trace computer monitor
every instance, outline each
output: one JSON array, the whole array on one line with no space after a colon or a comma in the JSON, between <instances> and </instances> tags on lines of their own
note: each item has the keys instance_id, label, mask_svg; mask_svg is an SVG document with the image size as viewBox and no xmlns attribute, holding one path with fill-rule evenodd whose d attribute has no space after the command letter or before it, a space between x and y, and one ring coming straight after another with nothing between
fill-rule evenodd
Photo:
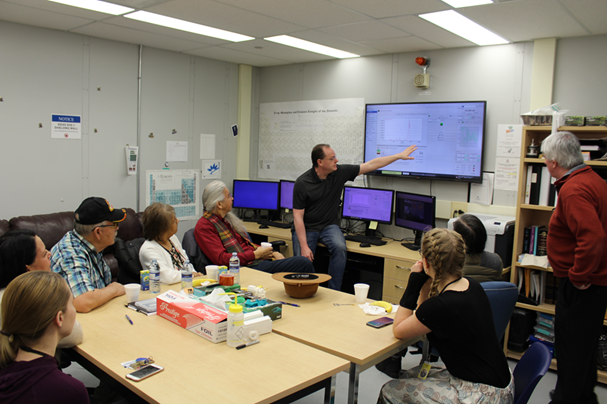
<instances>
[{"instance_id":1,"label":"computer monitor","mask_svg":"<svg viewBox=\"0 0 607 404\"><path fill-rule=\"evenodd\" d=\"M234 180L232 195L234 199L233 204L234 208L254 209L263 210L279 210L279 196L280 182L241 180Z\"/></svg>"},{"instance_id":2,"label":"computer monitor","mask_svg":"<svg viewBox=\"0 0 607 404\"><path fill-rule=\"evenodd\" d=\"M293 209L293 190L295 182L288 180L280 180L280 209Z\"/></svg>"},{"instance_id":3,"label":"computer monitor","mask_svg":"<svg viewBox=\"0 0 607 404\"><path fill-rule=\"evenodd\" d=\"M423 233L430 230L435 227L436 197L418 194L396 191L395 225L413 230L415 235L415 241L412 243L403 242L402 245L412 250L419 250L421 246L421 240Z\"/></svg>"},{"instance_id":4,"label":"computer monitor","mask_svg":"<svg viewBox=\"0 0 607 404\"><path fill-rule=\"evenodd\" d=\"M391 224L392 222L394 191L390 190L367 188L351 187L345 186L344 191L342 217L347 218L366 221L367 222L366 236L373 236L375 231L368 228L369 222L377 222L383 224Z\"/></svg>"}]
</instances>

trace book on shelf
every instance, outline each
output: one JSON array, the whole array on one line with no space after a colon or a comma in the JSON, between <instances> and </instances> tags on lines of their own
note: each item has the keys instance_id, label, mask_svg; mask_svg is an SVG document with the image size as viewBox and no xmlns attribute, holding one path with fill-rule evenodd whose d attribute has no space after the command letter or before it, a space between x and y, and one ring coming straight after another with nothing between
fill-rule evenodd
<instances>
[{"instance_id":1,"label":"book on shelf","mask_svg":"<svg viewBox=\"0 0 607 404\"><path fill-rule=\"evenodd\" d=\"M533 204L537 205L539 200L539 183L540 185L542 170L541 172L542 164L530 164L527 168L527 177L525 199L525 204Z\"/></svg>"},{"instance_id":2,"label":"book on shelf","mask_svg":"<svg viewBox=\"0 0 607 404\"><path fill-rule=\"evenodd\" d=\"M556 304L558 288L559 278L555 277L552 272L546 272L545 291L545 304Z\"/></svg>"},{"instance_id":3,"label":"book on shelf","mask_svg":"<svg viewBox=\"0 0 607 404\"><path fill-rule=\"evenodd\" d=\"M530 238L531 232L531 228L532 227L528 226L524 228L523 248L523 253L529 253Z\"/></svg>"},{"instance_id":4,"label":"book on shelf","mask_svg":"<svg viewBox=\"0 0 607 404\"><path fill-rule=\"evenodd\" d=\"M518 268L518 287L519 295L518 300L519 302L537 306L545 302L546 288L546 271L533 270L529 268Z\"/></svg>"},{"instance_id":5,"label":"book on shelf","mask_svg":"<svg viewBox=\"0 0 607 404\"><path fill-rule=\"evenodd\" d=\"M535 253L535 255L539 256L543 256L547 255L547 242L548 230L546 226L541 226L538 228L537 235L537 247Z\"/></svg>"},{"instance_id":6,"label":"book on shelf","mask_svg":"<svg viewBox=\"0 0 607 404\"><path fill-rule=\"evenodd\" d=\"M530 231L529 248L528 253L534 255L535 255L535 229L538 227L536 226L530 226Z\"/></svg>"}]
</instances>

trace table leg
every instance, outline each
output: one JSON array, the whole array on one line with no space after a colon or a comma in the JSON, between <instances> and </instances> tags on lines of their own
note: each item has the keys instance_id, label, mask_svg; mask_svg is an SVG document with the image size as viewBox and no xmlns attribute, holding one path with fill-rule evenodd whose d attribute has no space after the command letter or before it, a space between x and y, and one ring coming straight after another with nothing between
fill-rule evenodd
<instances>
[{"instance_id":1,"label":"table leg","mask_svg":"<svg viewBox=\"0 0 607 404\"><path fill-rule=\"evenodd\" d=\"M336 381L337 377L338 376L334 375L331 378L330 386L327 386L327 388L325 388L325 394L324 403L327 404L334 404L335 402Z\"/></svg>"},{"instance_id":2,"label":"table leg","mask_svg":"<svg viewBox=\"0 0 607 404\"><path fill-rule=\"evenodd\" d=\"M358 401L358 390L360 369L360 365L351 362L350 366L349 375L348 401L346 402L349 404L356 404Z\"/></svg>"}]
</instances>

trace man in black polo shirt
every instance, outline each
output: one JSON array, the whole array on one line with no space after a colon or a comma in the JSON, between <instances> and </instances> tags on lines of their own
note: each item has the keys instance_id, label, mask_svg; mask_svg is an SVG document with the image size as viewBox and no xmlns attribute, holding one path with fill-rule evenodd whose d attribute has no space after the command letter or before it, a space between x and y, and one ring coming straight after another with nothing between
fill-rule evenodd
<instances>
[{"instance_id":1,"label":"man in black polo shirt","mask_svg":"<svg viewBox=\"0 0 607 404\"><path fill-rule=\"evenodd\" d=\"M328 144L319 144L314 147L311 155L313 167L302 175L296 180L293 192L293 213L294 219L293 250L295 255L301 255L313 261L316 247L318 241L322 242L328 249L331 256L329 266L329 273L332 278L329 282L329 288L340 290L346 263L346 248L345 239L339 227L339 204L344 184L348 181L354 180L356 176L376 170L390 164L399 159L408 160L415 159L408 156L418 148L414 144L401 152L391 156L379 157L359 165L337 165L338 161L334 151Z\"/></svg>"}]
</instances>

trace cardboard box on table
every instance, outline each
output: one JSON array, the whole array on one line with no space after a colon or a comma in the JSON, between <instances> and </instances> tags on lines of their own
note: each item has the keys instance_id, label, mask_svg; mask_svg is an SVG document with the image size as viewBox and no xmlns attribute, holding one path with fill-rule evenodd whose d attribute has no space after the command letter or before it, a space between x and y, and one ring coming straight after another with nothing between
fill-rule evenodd
<instances>
[{"instance_id":1,"label":"cardboard box on table","mask_svg":"<svg viewBox=\"0 0 607 404\"><path fill-rule=\"evenodd\" d=\"M166 319L214 343L225 341L227 338L227 313L173 291L167 291L157 297L157 315Z\"/></svg>"}]
</instances>

